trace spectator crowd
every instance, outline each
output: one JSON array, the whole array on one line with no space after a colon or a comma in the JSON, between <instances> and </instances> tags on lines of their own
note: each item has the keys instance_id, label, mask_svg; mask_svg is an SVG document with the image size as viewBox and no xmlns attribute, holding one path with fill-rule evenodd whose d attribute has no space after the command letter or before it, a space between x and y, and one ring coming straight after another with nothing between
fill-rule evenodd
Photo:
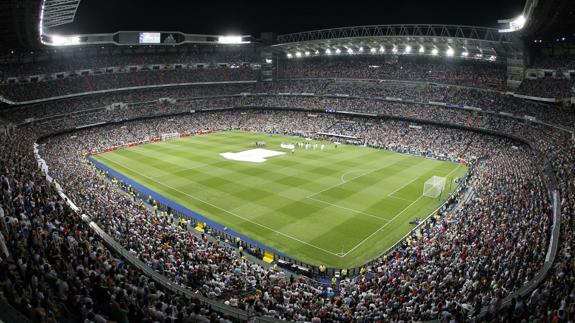
<instances>
[{"instance_id":1,"label":"spectator crowd","mask_svg":"<svg viewBox=\"0 0 575 323\"><path fill-rule=\"evenodd\" d=\"M196 49L182 47L166 52L151 53L149 50L144 53L125 48L120 51L108 48L101 51L79 51L74 53L47 55L50 57L24 57L20 62L0 64L0 79L6 79L10 77L17 77L66 72L71 72L89 69L98 70L110 68L122 68L139 65L143 66L160 65L181 64L185 65L192 64L198 64L211 65L220 63L233 64L251 63L258 61L255 48L251 46L236 48L232 50L222 50L218 48L201 47ZM43 54L37 53L38 56Z\"/></svg>"},{"instance_id":2,"label":"spectator crowd","mask_svg":"<svg viewBox=\"0 0 575 323\"><path fill-rule=\"evenodd\" d=\"M134 202L83 159L82 152L101 149L156 136L166 132L196 132L200 129L214 131L237 129L311 135L332 128L339 118L331 115L311 119L305 112L256 111L252 112L205 112L169 121L165 118L128 123L126 129L116 126L80 131L71 139L54 138L47 141L43 153L55 178L69 186L70 198L122 244L159 272L186 286L200 290L206 296L215 298L225 294L228 303L259 314L294 320L304 320L316 317L326 320L341 320L354 318L358 320L395 320L411 318L430 319L445 315L462 316L465 312L462 308L471 307L470 313L485 305L497 306L503 297L532 278L542 263L547 248L550 220L550 208L543 181L534 157L527 147L476 133L430 126L414 130L398 120L365 125L360 119L354 119L354 135L364 139L371 145L393 149L401 147L465 158L488 158L479 164L472 180L476 196L459 212L447 215L425 229L422 239L427 242L423 246L403 245L396 253L355 280L344 280L334 289L303 279L285 277L273 270L238 257L237 251L232 247L202 240ZM239 290L249 296L239 297L233 293ZM470 247L471 240L482 242Z\"/></svg>"},{"instance_id":3,"label":"spectator crowd","mask_svg":"<svg viewBox=\"0 0 575 323\"><path fill-rule=\"evenodd\" d=\"M64 100L11 109L0 117L17 129L5 131L0 159L0 292L0 296L34 322L74 321L95 322L115 321L184 322L230 321L195 299L189 300L159 286L111 251L42 177L32 153L32 144L40 139L42 156L70 199L117 242L157 272L202 295L253 314L297 321L397 321L443 319L463 322L487 307L486 320L575 321L575 276L572 256L575 200L575 144L568 130L573 131L573 112L558 107L525 102L496 92L447 86L319 80L292 80L252 85L208 85L116 93L112 95ZM374 147L472 161L473 171L466 182L468 195L458 195L459 206L434 218L386 256L365 268L359 276L342 278L331 285L243 258L233 244L213 237L196 235L167 217L156 213L129 194L132 189L125 183L113 181L86 160L86 153L175 132L196 134L201 131L223 131L238 129L314 137L320 132L352 135ZM455 75L459 82L498 88L501 81L497 67L476 66L459 69L432 61L419 65L407 60L402 62L409 80L423 79L440 82ZM561 229L560 248L555 262L544 282L525 298L515 298L509 308L501 308L502 301L535 277L545 260L553 222L551 191L557 183ZM313 70L295 66L280 73L289 78L327 77L380 78L378 74L344 59L336 65L315 61ZM322 110L368 112L386 116L378 119L318 112ZM460 128L481 128L515 136L524 142ZM532 116L554 126L510 118L507 114ZM111 124L75 130L73 134L48 135L103 121ZM390 75L402 74L385 66L380 68ZM480 108L485 111L463 109L464 105ZM65 92L74 85L60 84ZM315 117L309 117L309 109L315 109ZM424 77L421 71L434 70ZM450 103L452 107L432 103ZM158 99L173 98L173 102Z\"/></svg>"},{"instance_id":4,"label":"spectator crowd","mask_svg":"<svg viewBox=\"0 0 575 323\"><path fill-rule=\"evenodd\" d=\"M379 79L413 81L433 82L471 86L501 90L505 89L506 70L504 65L491 62L465 61L455 61L440 57L398 56L397 61L390 60L384 56L376 55L366 55L360 58L352 56L341 56L317 57L297 59L287 59L279 66L278 79L307 78L328 78Z\"/></svg>"},{"instance_id":5,"label":"spectator crowd","mask_svg":"<svg viewBox=\"0 0 575 323\"><path fill-rule=\"evenodd\" d=\"M554 98L563 99L575 96L575 92L571 89L575 86L575 81L564 78L538 78L536 79L524 79L517 91L517 93L530 96L548 98Z\"/></svg>"}]
</instances>

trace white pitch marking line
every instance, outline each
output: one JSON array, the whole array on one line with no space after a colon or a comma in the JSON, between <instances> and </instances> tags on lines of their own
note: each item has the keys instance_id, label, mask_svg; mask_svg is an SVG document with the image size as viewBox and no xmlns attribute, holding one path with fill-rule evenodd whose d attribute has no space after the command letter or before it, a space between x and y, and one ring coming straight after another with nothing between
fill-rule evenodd
<instances>
[{"instance_id":1,"label":"white pitch marking line","mask_svg":"<svg viewBox=\"0 0 575 323\"><path fill-rule=\"evenodd\" d=\"M409 182L398 188L392 192L387 195L390 196L391 196L400 190L409 185L421 177L422 176L419 176L415 178ZM410 201L411 203L411 200Z\"/></svg>"},{"instance_id":2,"label":"white pitch marking line","mask_svg":"<svg viewBox=\"0 0 575 323\"><path fill-rule=\"evenodd\" d=\"M384 218L373 215L365 212L342 206L328 202L318 199L311 197L306 197L309 199L326 204L338 208L344 209L350 211L368 216L382 220L388 222L388 220Z\"/></svg>"},{"instance_id":3,"label":"white pitch marking line","mask_svg":"<svg viewBox=\"0 0 575 323\"><path fill-rule=\"evenodd\" d=\"M406 199L394 196L388 195L387 197L400 200L407 202L413 202L413 200Z\"/></svg>"},{"instance_id":4,"label":"white pitch marking line","mask_svg":"<svg viewBox=\"0 0 575 323\"><path fill-rule=\"evenodd\" d=\"M343 256L344 257L351 252L357 248L374 235L383 229L388 225L392 223L395 219L423 197L425 196L421 195L420 197L415 200L401 211L401 212L394 216L389 222L384 224L384 225L364 239L354 247L345 253ZM456 165L458 166L448 173L445 177L450 177L448 176L460 167L460 166L461 165Z\"/></svg>"},{"instance_id":5,"label":"white pitch marking line","mask_svg":"<svg viewBox=\"0 0 575 323\"><path fill-rule=\"evenodd\" d=\"M401 211L397 214L390 220L377 230L364 239L354 247L348 251L343 255L344 257L348 254L353 251L361 245L366 241L390 224L400 215L406 210L418 201L424 196L422 195L417 199L415 200Z\"/></svg>"},{"instance_id":6,"label":"white pitch marking line","mask_svg":"<svg viewBox=\"0 0 575 323\"><path fill-rule=\"evenodd\" d=\"M345 175L358 171L363 171L361 170L353 170L345 173L340 177L341 183L336 184L318 192L312 194L306 197L312 197L331 189L352 181L356 179L364 176L393 165L392 163L391 165L387 165L367 172L358 176L352 178L346 181L344 179ZM412 168L425 169L429 169L424 167L413 165L409 167ZM388 195L388 196L396 192L397 191L395 191ZM410 183L406 184L407 185Z\"/></svg>"},{"instance_id":7,"label":"white pitch marking line","mask_svg":"<svg viewBox=\"0 0 575 323\"><path fill-rule=\"evenodd\" d=\"M342 257L339 253L335 253L309 243L289 235L276 230L264 225L258 223L254 221L232 212L224 209L213 204L196 197L165 184L157 181L130 168L100 155L99 157L109 161L120 166L138 174L138 175L146 178L156 183L176 191L198 201L211 206L224 212L237 217L261 227L265 228L271 231L284 236L291 239L307 245L314 248L327 253L335 256Z\"/></svg>"},{"instance_id":8,"label":"white pitch marking line","mask_svg":"<svg viewBox=\"0 0 575 323\"><path fill-rule=\"evenodd\" d=\"M352 170L345 173L341 175L340 180L343 183L341 184L346 183L345 178L345 176L349 174L363 171L366 171L362 169L358 169L356 170Z\"/></svg>"},{"instance_id":9,"label":"white pitch marking line","mask_svg":"<svg viewBox=\"0 0 575 323\"><path fill-rule=\"evenodd\" d=\"M367 175L382 169L389 167L394 164L390 164L392 165L387 165L373 170L360 175L355 177L353 177L349 180L348 181L336 184L320 191L312 194L306 197L308 198L312 197L329 190L344 184L352 181L356 179Z\"/></svg>"}]
</instances>

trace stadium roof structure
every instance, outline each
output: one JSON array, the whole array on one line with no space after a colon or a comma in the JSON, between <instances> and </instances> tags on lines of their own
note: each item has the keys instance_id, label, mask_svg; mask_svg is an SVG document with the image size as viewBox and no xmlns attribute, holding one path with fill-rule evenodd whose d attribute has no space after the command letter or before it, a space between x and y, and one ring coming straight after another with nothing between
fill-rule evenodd
<instances>
[{"instance_id":1,"label":"stadium roof structure","mask_svg":"<svg viewBox=\"0 0 575 323\"><path fill-rule=\"evenodd\" d=\"M81 0L42 0L41 5L38 27L41 43L45 45L52 46L97 45L145 45L149 46L154 45L180 45L185 43L202 44L241 44L250 43L251 35L237 35L233 36L219 35L188 34L177 31L120 31L113 33L63 35L53 32L53 28L71 23L74 21ZM148 36L153 38L154 42L143 42L138 38Z\"/></svg>"},{"instance_id":2,"label":"stadium roof structure","mask_svg":"<svg viewBox=\"0 0 575 323\"><path fill-rule=\"evenodd\" d=\"M40 17L40 27L45 29L54 27L66 24L73 22L78 8L80 4L81 0L43 0Z\"/></svg>"},{"instance_id":3,"label":"stadium roof structure","mask_svg":"<svg viewBox=\"0 0 575 323\"><path fill-rule=\"evenodd\" d=\"M274 52L284 54L288 57L297 57L339 53L343 54L373 53L414 54L469 57L490 60L500 60L521 50L521 43L514 35L507 33L500 33L497 29L493 28L452 25L426 24L394 24L392 25L380 25L334 28L281 35L277 37L277 43L271 46Z\"/></svg>"}]
</instances>

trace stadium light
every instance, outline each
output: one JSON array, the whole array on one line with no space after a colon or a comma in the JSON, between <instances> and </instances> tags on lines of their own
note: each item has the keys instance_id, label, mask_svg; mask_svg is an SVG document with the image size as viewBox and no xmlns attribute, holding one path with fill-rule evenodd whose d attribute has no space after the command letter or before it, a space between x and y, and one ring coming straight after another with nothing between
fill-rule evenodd
<instances>
[{"instance_id":1,"label":"stadium light","mask_svg":"<svg viewBox=\"0 0 575 323\"><path fill-rule=\"evenodd\" d=\"M508 28L498 30L502 33L511 32L517 31L523 28L525 24L527 19L526 18L522 13L521 15L513 19L507 20L499 20L499 23L508 23Z\"/></svg>"},{"instance_id":2,"label":"stadium light","mask_svg":"<svg viewBox=\"0 0 575 323\"><path fill-rule=\"evenodd\" d=\"M398 51L397 47L394 45L392 49L392 53L396 54Z\"/></svg>"},{"instance_id":3,"label":"stadium light","mask_svg":"<svg viewBox=\"0 0 575 323\"><path fill-rule=\"evenodd\" d=\"M300 57L302 56L301 51L300 53L299 51L295 53L295 56L299 58Z\"/></svg>"},{"instance_id":4,"label":"stadium light","mask_svg":"<svg viewBox=\"0 0 575 323\"><path fill-rule=\"evenodd\" d=\"M358 50L361 54L364 50L364 48L363 47L359 47L359 50Z\"/></svg>"},{"instance_id":5,"label":"stadium light","mask_svg":"<svg viewBox=\"0 0 575 323\"><path fill-rule=\"evenodd\" d=\"M422 44L419 48L419 53L422 54L425 52L425 49L423 45Z\"/></svg>"},{"instance_id":6,"label":"stadium light","mask_svg":"<svg viewBox=\"0 0 575 323\"><path fill-rule=\"evenodd\" d=\"M495 55L491 55L489 58L490 61L496 61L497 57Z\"/></svg>"},{"instance_id":7,"label":"stadium light","mask_svg":"<svg viewBox=\"0 0 575 323\"><path fill-rule=\"evenodd\" d=\"M310 52L309 51L305 51L305 56L310 56Z\"/></svg>"},{"instance_id":8,"label":"stadium light","mask_svg":"<svg viewBox=\"0 0 575 323\"><path fill-rule=\"evenodd\" d=\"M245 42L242 40L242 36L219 36L218 39L218 43L225 44L239 44L248 43L250 42Z\"/></svg>"},{"instance_id":9,"label":"stadium light","mask_svg":"<svg viewBox=\"0 0 575 323\"><path fill-rule=\"evenodd\" d=\"M374 47L373 46L370 50L371 53L376 53L377 49Z\"/></svg>"},{"instance_id":10,"label":"stadium light","mask_svg":"<svg viewBox=\"0 0 575 323\"><path fill-rule=\"evenodd\" d=\"M438 55L439 52L437 48L433 48L431 52L432 54L433 55Z\"/></svg>"},{"instance_id":11,"label":"stadium light","mask_svg":"<svg viewBox=\"0 0 575 323\"><path fill-rule=\"evenodd\" d=\"M328 50L327 48L325 52L327 55L331 55L331 51L328 47Z\"/></svg>"},{"instance_id":12,"label":"stadium light","mask_svg":"<svg viewBox=\"0 0 575 323\"><path fill-rule=\"evenodd\" d=\"M342 51L338 48L339 49L336 49L335 53L338 54L342 53L340 52Z\"/></svg>"},{"instance_id":13,"label":"stadium light","mask_svg":"<svg viewBox=\"0 0 575 323\"><path fill-rule=\"evenodd\" d=\"M290 53L287 53L286 57L287 55L287 58L291 58L294 56Z\"/></svg>"},{"instance_id":14,"label":"stadium light","mask_svg":"<svg viewBox=\"0 0 575 323\"><path fill-rule=\"evenodd\" d=\"M410 45L406 45L404 51L407 55L408 54L411 52L412 48Z\"/></svg>"},{"instance_id":15,"label":"stadium light","mask_svg":"<svg viewBox=\"0 0 575 323\"><path fill-rule=\"evenodd\" d=\"M452 47L448 47L448 49L446 51L446 55L450 57L454 56L454 49Z\"/></svg>"},{"instance_id":16,"label":"stadium light","mask_svg":"<svg viewBox=\"0 0 575 323\"><path fill-rule=\"evenodd\" d=\"M265 60L266 64L271 64L273 62L272 59L270 59L266 58Z\"/></svg>"},{"instance_id":17,"label":"stadium light","mask_svg":"<svg viewBox=\"0 0 575 323\"><path fill-rule=\"evenodd\" d=\"M469 53L466 51L465 51L461 53L461 56L464 57L468 57Z\"/></svg>"},{"instance_id":18,"label":"stadium light","mask_svg":"<svg viewBox=\"0 0 575 323\"><path fill-rule=\"evenodd\" d=\"M80 37L76 36L67 36L53 35L49 37L51 41L50 45L57 46L63 46L76 45L80 44Z\"/></svg>"},{"instance_id":19,"label":"stadium light","mask_svg":"<svg viewBox=\"0 0 575 323\"><path fill-rule=\"evenodd\" d=\"M381 53L385 53L385 47L384 46L380 46L379 52Z\"/></svg>"},{"instance_id":20,"label":"stadium light","mask_svg":"<svg viewBox=\"0 0 575 323\"><path fill-rule=\"evenodd\" d=\"M316 50L315 53L315 55L319 55L319 50Z\"/></svg>"},{"instance_id":21,"label":"stadium light","mask_svg":"<svg viewBox=\"0 0 575 323\"><path fill-rule=\"evenodd\" d=\"M354 53L352 48L348 48L347 51L348 54L353 54Z\"/></svg>"}]
</instances>

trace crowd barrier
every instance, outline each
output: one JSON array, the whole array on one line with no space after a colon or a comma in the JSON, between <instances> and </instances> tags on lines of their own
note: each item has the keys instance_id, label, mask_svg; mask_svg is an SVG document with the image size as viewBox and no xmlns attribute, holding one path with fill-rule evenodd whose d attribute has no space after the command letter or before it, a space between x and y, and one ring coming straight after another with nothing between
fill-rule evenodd
<instances>
[{"instance_id":1,"label":"crowd barrier","mask_svg":"<svg viewBox=\"0 0 575 323\"><path fill-rule=\"evenodd\" d=\"M127 87L111 89L77 93L66 95L23 101L14 101L0 95L0 101L9 105L25 105L59 100L64 99L86 96L105 93L111 93L144 89L167 88L180 87L204 85L234 84L255 84L257 80L249 80L247 81L232 81L210 82L195 82L177 83L169 84L147 85Z\"/></svg>"}]
</instances>

